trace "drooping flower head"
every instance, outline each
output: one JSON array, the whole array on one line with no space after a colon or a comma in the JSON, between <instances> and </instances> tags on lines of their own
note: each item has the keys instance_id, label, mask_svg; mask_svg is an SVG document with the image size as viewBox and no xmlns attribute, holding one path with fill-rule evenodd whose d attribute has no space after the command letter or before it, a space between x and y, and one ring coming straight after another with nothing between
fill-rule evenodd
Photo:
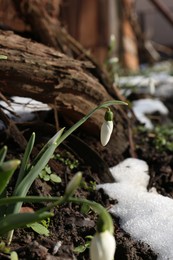
<instances>
[{"instance_id":1,"label":"drooping flower head","mask_svg":"<svg viewBox=\"0 0 173 260\"><path fill-rule=\"evenodd\" d=\"M101 143L104 146L106 146L110 139L113 129L113 113L110 109L109 107L108 109L105 113L104 121L101 127L100 137Z\"/></svg>"},{"instance_id":2,"label":"drooping flower head","mask_svg":"<svg viewBox=\"0 0 173 260\"><path fill-rule=\"evenodd\" d=\"M113 260L116 248L116 242L114 236L107 230L99 233L97 233L95 234L91 242L90 249L90 254L91 260Z\"/></svg>"}]
</instances>

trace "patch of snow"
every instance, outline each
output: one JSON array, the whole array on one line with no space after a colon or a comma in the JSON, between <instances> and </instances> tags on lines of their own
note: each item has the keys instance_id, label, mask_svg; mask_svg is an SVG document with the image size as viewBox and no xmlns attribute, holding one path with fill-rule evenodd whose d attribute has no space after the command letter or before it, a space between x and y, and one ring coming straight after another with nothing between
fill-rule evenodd
<instances>
[{"instance_id":1,"label":"patch of snow","mask_svg":"<svg viewBox=\"0 0 173 260\"><path fill-rule=\"evenodd\" d=\"M118 203L112 206L110 212L114 215L120 218L120 226L135 239L147 243L154 252L158 254L158 260L173 260L173 199L158 194L155 188L148 191L147 187L149 180L149 173L148 175L149 168L146 162L139 159L129 158L114 167L110 168L110 170L116 182L109 184L110 183L97 185L97 189L101 188L112 198L118 200Z\"/></svg>"},{"instance_id":2,"label":"patch of snow","mask_svg":"<svg viewBox=\"0 0 173 260\"><path fill-rule=\"evenodd\" d=\"M169 111L168 110L166 106L160 100L156 99L152 99L146 98L147 99L142 99L134 101L133 101L132 105L132 109L136 117L140 122L144 124L146 128L151 129L153 128L153 125L151 121L146 115L147 114L151 114L155 112L158 112L163 115L167 115Z\"/></svg>"},{"instance_id":3,"label":"patch of snow","mask_svg":"<svg viewBox=\"0 0 173 260\"><path fill-rule=\"evenodd\" d=\"M170 74L172 70L172 64L170 63L156 63L151 72L148 70L148 66L144 66L143 70L141 67L141 73L144 72L144 74L138 75L126 76L122 76L118 77L118 81L117 83L120 87L121 93L126 96L130 95L133 91L134 92L142 94L150 94L156 96L154 97L163 98L167 98L171 96L173 96L173 75Z\"/></svg>"},{"instance_id":4,"label":"patch of snow","mask_svg":"<svg viewBox=\"0 0 173 260\"><path fill-rule=\"evenodd\" d=\"M16 122L21 122L33 120L36 116L33 112L41 111L45 111L50 110L50 107L48 105L30 98L21 97L15 96L14 95L11 99L13 100L10 102L11 106L8 106L6 102L2 101L0 101L0 105L4 107L5 108L7 108L12 111L18 116L16 116L12 114L7 110L4 109L4 112L12 119ZM5 127L2 121L0 121L0 130L4 129Z\"/></svg>"}]
</instances>

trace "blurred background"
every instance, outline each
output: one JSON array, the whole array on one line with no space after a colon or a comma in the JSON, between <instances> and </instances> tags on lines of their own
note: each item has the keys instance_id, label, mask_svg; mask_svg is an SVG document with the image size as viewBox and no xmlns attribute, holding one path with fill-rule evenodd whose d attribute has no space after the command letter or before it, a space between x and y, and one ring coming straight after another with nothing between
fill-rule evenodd
<instances>
[{"instance_id":1,"label":"blurred background","mask_svg":"<svg viewBox=\"0 0 173 260\"><path fill-rule=\"evenodd\" d=\"M173 58L173 0L84 0L43 0L41 5L46 6L46 10L53 19L58 19L62 27L66 29L68 33L81 43L83 47L93 54L97 61L101 64L108 58L108 51L110 47L110 41L115 40L114 47L111 51L111 56L117 56L123 67L134 71L139 69L140 64L145 63L151 63L165 59ZM21 19L21 13L17 11L16 7L20 1L6 0L0 0L0 28L9 29L25 35L30 33L30 26Z\"/></svg>"}]
</instances>

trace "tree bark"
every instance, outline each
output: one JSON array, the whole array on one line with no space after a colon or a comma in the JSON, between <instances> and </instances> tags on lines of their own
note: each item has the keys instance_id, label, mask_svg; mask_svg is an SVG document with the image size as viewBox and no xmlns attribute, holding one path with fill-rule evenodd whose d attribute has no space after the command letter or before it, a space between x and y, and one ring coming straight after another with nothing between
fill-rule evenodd
<instances>
[{"instance_id":1,"label":"tree bark","mask_svg":"<svg viewBox=\"0 0 173 260\"><path fill-rule=\"evenodd\" d=\"M30 97L48 104L51 106L57 105L58 111L62 113L63 117L70 122L74 123L92 109L103 102L112 99L104 87L98 82L97 78L93 77L90 72L93 68L93 65L89 62L78 61L68 57L54 49L21 37L9 32L0 31L0 39L1 53L9 58L9 59L0 61L0 90L2 94L10 96L15 95L26 97ZM121 153L128 145L127 120L120 106L116 110L116 116L115 137L116 147ZM83 126L85 130L90 132L90 134L98 136L104 115L104 111L100 110Z\"/></svg>"},{"instance_id":2,"label":"tree bark","mask_svg":"<svg viewBox=\"0 0 173 260\"><path fill-rule=\"evenodd\" d=\"M107 90L109 94L113 96L116 95L114 90L111 85L107 75L105 71L100 66L94 58L87 50L83 48L83 46L70 35L66 31L62 26L58 18L59 17L51 16L47 10L45 5L42 4L42 0L29 0L31 1L23 0L13 0L13 2L19 12L20 15L27 24L31 27L32 31L40 42L46 45L53 47L63 53L67 55L76 59L81 60L90 61L94 66L93 74L98 78L101 83Z\"/></svg>"}]
</instances>

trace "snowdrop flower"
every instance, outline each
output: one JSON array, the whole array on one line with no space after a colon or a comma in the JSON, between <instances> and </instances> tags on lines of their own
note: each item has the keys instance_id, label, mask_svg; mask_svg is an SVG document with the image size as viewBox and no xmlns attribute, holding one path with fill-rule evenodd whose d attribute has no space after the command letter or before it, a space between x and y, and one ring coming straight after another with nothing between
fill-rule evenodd
<instances>
[{"instance_id":1,"label":"snowdrop flower","mask_svg":"<svg viewBox=\"0 0 173 260\"><path fill-rule=\"evenodd\" d=\"M101 143L103 146L107 146L105 145L109 142L113 129L113 112L109 109L105 114L105 118L103 123L101 127L101 132L100 137Z\"/></svg>"},{"instance_id":2,"label":"snowdrop flower","mask_svg":"<svg viewBox=\"0 0 173 260\"><path fill-rule=\"evenodd\" d=\"M113 235L107 230L105 231L100 233L96 233L91 242L90 249L90 254L91 260L113 260L116 247L116 243Z\"/></svg>"}]
</instances>

